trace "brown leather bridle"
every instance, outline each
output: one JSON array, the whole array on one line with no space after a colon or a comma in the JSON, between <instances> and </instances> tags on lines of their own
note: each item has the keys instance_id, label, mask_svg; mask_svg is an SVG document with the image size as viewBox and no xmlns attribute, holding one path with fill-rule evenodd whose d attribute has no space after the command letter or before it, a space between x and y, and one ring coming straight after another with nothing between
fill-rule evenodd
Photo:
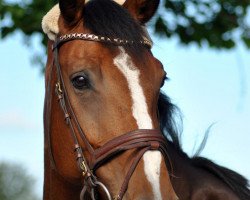
<instances>
[{"instance_id":1,"label":"brown leather bridle","mask_svg":"<svg viewBox=\"0 0 250 200\"><path fill-rule=\"evenodd\" d=\"M131 45L135 42L119 39L112 39L91 34L77 33L72 33L74 34L63 35L56 40L52 48L54 53L54 60L53 65L55 65L57 73L56 94L57 94L59 103L64 115L66 123L69 127L71 136L74 142L74 149L78 166L83 177L83 188L80 195L80 199L83 200L87 192L93 200L95 200L96 190L99 188L103 190L109 200L113 199L120 200L122 199L128 187L129 181L140 160L146 151L151 150L160 150L166 161L169 160L166 147L166 140L159 129L154 129L150 130L144 129L136 130L117 137L109 141L99 148L95 149L91 146L78 121L70 102L61 71L61 68L59 62L59 47L65 43L74 40L86 40L91 41L111 43L115 45ZM105 163L114 158L119 154L132 149L137 150L137 153L133 159L127 172L120 190L117 196L112 197L109 191L105 185L99 181L95 174L96 170ZM77 132L78 132L90 156L89 160L86 159L83 153L82 148L79 143L77 136ZM146 39L140 42L140 44L150 47L151 45L150 40Z\"/></svg>"}]
</instances>

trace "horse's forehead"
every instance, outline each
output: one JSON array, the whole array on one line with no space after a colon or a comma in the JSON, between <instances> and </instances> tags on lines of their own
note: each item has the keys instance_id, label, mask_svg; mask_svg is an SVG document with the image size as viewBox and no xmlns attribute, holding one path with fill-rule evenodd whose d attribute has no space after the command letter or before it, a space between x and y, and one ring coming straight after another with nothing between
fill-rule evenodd
<instances>
[{"instance_id":1,"label":"horse's forehead","mask_svg":"<svg viewBox=\"0 0 250 200\"><path fill-rule=\"evenodd\" d=\"M44 32L48 36L50 40L54 41L56 37L56 36L59 32L59 27L58 22L60 14L60 9L58 4L57 4L43 17L42 22L42 28ZM121 5L123 5L125 1L125 0L112 0ZM85 0L85 4L86 3L92 0Z\"/></svg>"}]
</instances>

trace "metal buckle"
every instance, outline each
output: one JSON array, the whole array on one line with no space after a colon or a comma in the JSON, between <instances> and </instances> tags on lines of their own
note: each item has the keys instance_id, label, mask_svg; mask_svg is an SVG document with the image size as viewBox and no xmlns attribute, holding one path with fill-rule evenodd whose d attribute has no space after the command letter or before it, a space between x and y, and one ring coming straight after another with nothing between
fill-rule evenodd
<instances>
[{"instance_id":1,"label":"metal buckle","mask_svg":"<svg viewBox=\"0 0 250 200\"><path fill-rule=\"evenodd\" d=\"M86 165L84 161L82 161L80 165L80 167L82 170L82 175L85 176L86 175L88 170L87 169Z\"/></svg>"},{"instance_id":2,"label":"metal buckle","mask_svg":"<svg viewBox=\"0 0 250 200\"><path fill-rule=\"evenodd\" d=\"M63 92L61 88L61 86L60 82L57 82L56 84L56 88L59 93L62 94Z\"/></svg>"},{"instance_id":3,"label":"metal buckle","mask_svg":"<svg viewBox=\"0 0 250 200\"><path fill-rule=\"evenodd\" d=\"M109 191L106 186L102 183L98 181L96 181L94 182L95 186L96 187L100 187L98 188L103 189L101 190L105 193L108 200L112 200L111 195ZM92 188L91 191L91 196L93 200L95 199L94 196L94 188Z\"/></svg>"},{"instance_id":4,"label":"metal buckle","mask_svg":"<svg viewBox=\"0 0 250 200\"><path fill-rule=\"evenodd\" d=\"M105 194L107 198L104 199L107 200L112 200L111 194L110 193L106 186L102 183L96 180L93 180L92 177L89 177L89 180L91 185L89 185L85 184L80 194L80 200L84 200L85 198L86 192L89 192L89 194L91 198L91 200L96 200L95 195L95 189L99 189L98 188L102 190ZM118 198L113 199L115 200ZM88 190L89 189L91 190Z\"/></svg>"}]
</instances>

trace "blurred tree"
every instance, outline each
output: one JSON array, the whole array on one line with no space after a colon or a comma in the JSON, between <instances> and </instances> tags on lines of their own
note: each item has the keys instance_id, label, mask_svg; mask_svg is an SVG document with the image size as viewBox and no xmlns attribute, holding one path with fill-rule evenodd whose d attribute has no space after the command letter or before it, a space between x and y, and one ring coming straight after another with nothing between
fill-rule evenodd
<instances>
[{"instance_id":1,"label":"blurred tree","mask_svg":"<svg viewBox=\"0 0 250 200\"><path fill-rule=\"evenodd\" d=\"M24 169L18 165L9 164L5 163L0 163L0 200L36 200L38 199L34 193L33 191L34 187L34 181L32 177L30 177Z\"/></svg>"},{"instance_id":2,"label":"blurred tree","mask_svg":"<svg viewBox=\"0 0 250 200\"><path fill-rule=\"evenodd\" d=\"M193 42L201 46L204 41L211 47L229 49L234 47L239 40L233 36L236 29L240 32L241 38L248 48L250 48L250 24L247 24L246 18L248 13L247 12L250 7L250 0L184 0L180 1L174 0L164 0L164 9L161 9L158 15L154 25L156 33L162 34L170 37L175 35L179 37L181 43L186 44Z\"/></svg>"},{"instance_id":3,"label":"blurred tree","mask_svg":"<svg viewBox=\"0 0 250 200\"><path fill-rule=\"evenodd\" d=\"M161 5L157 14L150 24L153 28L156 34L167 37L177 36L182 44L196 43L200 46L205 43L214 48L224 48L229 49L234 47L238 43L239 38L233 36L236 30L238 31L241 41L250 49L250 26L247 22L246 18L248 9L250 4L250 0L169 0L161 0ZM57 1L53 0L46 1L42 0L23 0L25 1L16 0L12 1L8 0L0 0L0 18L7 23L2 23L0 32L2 39L10 35L17 30L23 32L25 36L30 37L36 33L41 34L42 36L42 42L45 47L47 38L43 34L41 28L41 20L43 16Z\"/></svg>"},{"instance_id":4,"label":"blurred tree","mask_svg":"<svg viewBox=\"0 0 250 200\"><path fill-rule=\"evenodd\" d=\"M54 0L45 1L43 0L18 0L14 1L4 0L0 0L0 19L3 21L7 21L7 22L1 25L1 37L4 38L7 36L11 35L13 33L17 30L21 30L24 34L24 35L29 37L36 33L42 34L43 35L41 27L41 21L42 17L46 14L46 12L50 10L58 1ZM47 38L43 36L43 43L45 46ZM12 3L12 2L16 2L17 3Z\"/></svg>"}]
</instances>

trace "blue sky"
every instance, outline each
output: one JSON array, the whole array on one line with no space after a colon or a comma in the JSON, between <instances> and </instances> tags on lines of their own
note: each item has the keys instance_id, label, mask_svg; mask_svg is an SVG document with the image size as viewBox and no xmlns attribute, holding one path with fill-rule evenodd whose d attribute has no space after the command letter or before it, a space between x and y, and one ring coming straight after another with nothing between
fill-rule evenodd
<instances>
[{"instance_id":1,"label":"blue sky","mask_svg":"<svg viewBox=\"0 0 250 200\"><path fill-rule=\"evenodd\" d=\"M203 155L222 165L226 166L241 173L250 179L250 147L250 72L250 51L245 48L240 42L235 50L225 51L212 50L205 47L200 49L193 45L186 47L179 45L176 38L163 40L154 37L155 44L153 51L156 57L160 59L163 63L170 79L165 85L163 89L171 98L173 102L179 106L183 114L184 123L183 142L183 147L186 152L192 155L202 139L207 128L213 123L215 123L212 129L206 146L202 154ZM39 195L42 196L43 162L43 118L44 80L38 68L31 64L30 59L33 54L34 50L40 51L39 42L39 37L36 37L32 40L33 48L28 48L23 44L24 40L19 32L0 42L0 119L0 161L8 161L16 163L22 163L37 180L36 190Z\"/></svg>"}]
</instances>

